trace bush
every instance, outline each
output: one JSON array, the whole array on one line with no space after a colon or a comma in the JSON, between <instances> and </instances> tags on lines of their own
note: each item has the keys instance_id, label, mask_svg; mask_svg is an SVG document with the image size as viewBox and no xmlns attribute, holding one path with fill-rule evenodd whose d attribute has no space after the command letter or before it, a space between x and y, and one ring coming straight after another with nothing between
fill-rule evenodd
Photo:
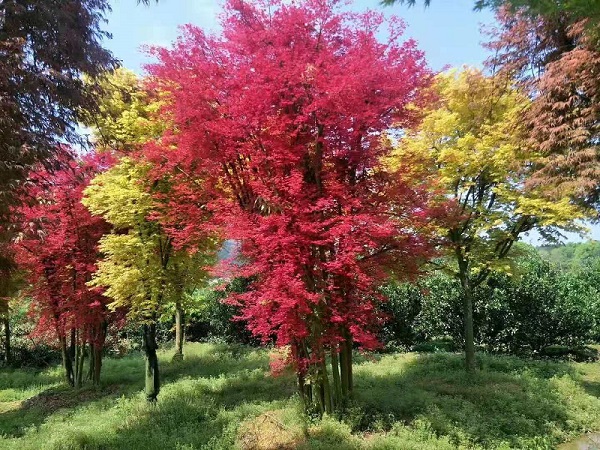
<instances>
[{"instance_id":1,"label":"bush","mask_svg":"<svg viewBox=\"0 0 600 450\"><path fill-rule=\"evenodd\" d=\"M584 349L585 345L599 340L600 336L600 294L597 271L591 270L574 273L561 272L539 257L531 255L517 264L517 275L497 274L475 290L474 315L476 344L481 348L490 352L549 357L562 357L580 360L595 359L594 353ZM447 342L449 338L459 349L463 344L463 326L461 289L458 281L446 275L436 273L417 284L389 284L382 291L390 300L381 308L391 318L381 332L381 338L389 348L421 351L438 349L435 340L446 339L445 349L452 348ZM564 350L558 351L556 346L560 346Z\"/></svg>"},{"instance_id":2,"label":"bush","mask_svg":"<svg viewBox=\"0 0 600 450\"><path fill-rule=\"evenodd\" d=\"M188 323L186 337L193 341L208 340L255 345L259 344L258 340L252 336L251 332L247 330L245 321L236 320L235 317L239 316L240 312L239 308L223 302L229 294L245 292L251 280L236 277L224 290L208 289L198 292L197 308L188 314Z\"/></svg>"},{"instance_id":3,"label":"bush","mask_svg":"<svg viewBox=\"0 0 600 450\"><path fill-rule=\"evenodd\" d=\"M9 318L9 322L11 333L11 366L25 368L44 368L59 362L61 358L60 352L54 347L38 341L39 339L34 340L29 336L33 330L34 325L28 317L29 301L25 298L24 300L11 302L11 309ZM4 364L6 360L4 341L4 329L2 332L0 350L0 361Z\"/></svg>"}]
</instances>

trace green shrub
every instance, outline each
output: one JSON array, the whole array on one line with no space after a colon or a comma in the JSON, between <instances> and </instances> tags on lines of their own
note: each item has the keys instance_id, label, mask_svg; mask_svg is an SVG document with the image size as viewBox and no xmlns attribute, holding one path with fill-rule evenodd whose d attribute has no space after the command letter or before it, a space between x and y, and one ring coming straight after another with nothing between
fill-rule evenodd
<instances>
[{"instance_id":1,"label":"green shrub","mask_svg":"<svg viewBox=\"0 0 600 450\"><path fill-rule=\"evenodd\" d=\"M475 290L474 317L476 343L480 348L491 352L587 360L595 358L597 354L584 347L600 339L600 288L598 271L592 270L570 273L561 272L539 257L530 256L516 264L516 275L495 274ZM434 274L416 284L389 284L382 291L390 300L381 307L390 319L382 331L381 338L390 349L409 349L420 351L452 350L463 347L462 303L460 286L457 280L442 274ZM552 350L553 346L563 346L563 351ZM453 341L454 345L448 345L448 340Z\"/></svg>"},{"instance_id":2,"label":"green shrub","mask_svg":"<svg viewBox=\"0 0 600 450\"><path fill-rule=\"evenodd\" d=\"M240 309L233 305L223 302L230 293L241 293L247 289L250 279L236 278L229 283L225 289L208 288L195 294L198 298L196 303L198 307L188 313L188 323L186 337L193 341L206 340L255 345L259 343L246 328L246 322L234 319L240 314Z\"/></svg>"}]
</instances>

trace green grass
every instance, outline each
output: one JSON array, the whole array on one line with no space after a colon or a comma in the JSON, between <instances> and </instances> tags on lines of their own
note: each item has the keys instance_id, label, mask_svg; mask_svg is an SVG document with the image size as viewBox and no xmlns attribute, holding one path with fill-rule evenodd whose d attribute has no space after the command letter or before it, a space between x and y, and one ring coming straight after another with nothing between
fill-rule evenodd
<instances>
[{"instance_id":1,"label":"green grass","mask_svg":"<svg viewBox=\"0 0 600 450\"><path fill-rule=\"evenodd\" d=\"M39 373L17 370L0 371L0 449L7 449L278 449L398 449L415 450L468 448L511 449L549 449L589 431L600 431L600 364L585 364L527 361L516 358L481 356L481 370L471 377L463 373L461 356L443 353L430 355L400 354L361 359L355 369L356 396L343 421L328 416L321 421L304 417L295 393L294 376L288 375L273 378L268 374L268 351L216 344L187 344L185 361L170 362L170 350L160 354L163 385L157 405L147 404L143 394L143 359L140 354L106 361L103 370L103 387L73 390L62 384L60 368L53 368Z\"/></svg>"}]
</instances>

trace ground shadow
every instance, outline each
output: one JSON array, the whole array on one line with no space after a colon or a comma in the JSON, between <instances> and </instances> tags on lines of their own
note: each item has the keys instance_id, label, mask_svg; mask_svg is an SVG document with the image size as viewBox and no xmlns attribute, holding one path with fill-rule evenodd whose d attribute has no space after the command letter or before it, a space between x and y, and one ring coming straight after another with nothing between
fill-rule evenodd
<instances>
[{"instance_id":1,"label":"ground shadow","mask_svg":"<svg viewBox=\"0 0 600 450\"><path fill-rule=\"evenodd\" d=\"M480 355L481 371L469 376L464 372L462 355L446 354L426 355L387 355L374 357L376 364L367 357L359 358L355 367L355 399L345 420L357 434L389 430L399 423L417 426L424 423L435 434L448 437L457 445L496 448L502 443L515 448L551 448L558 440L552 435L558 430L568 430L572 411L555 383L574 380L581 392L586 387L573 366L565 363L530 361L506 357L497 358ZM172 362L168 351L161 354L163 389L155 406L136 399L123 411L130 411L122 422L120 416L114 416L103 426L75 430L69 437L72 448L133 449L153 449L234 448L241 422L268 412L298 406L293 375L273 377L268 374L268 356L264 350L224 345L204 345L195 347L183 361ZM9 435L18 436L27 426L38 425L57 410L95 402L112 401L113 397L139 395L143 387L143 360L139 358L111 361L107 366L108 388L115 379L123 381L114 391L82 392L76 395L71 391L49 389L24 403L19 410L0 414L0 422L15 425ZM335 426L328 428L317 424L317 432L311 439L319 442L319 448L341 448L345 441L348 448L356 448L354 437Z\"/></svg>"},{"instance_id":2,"label":"ground shadow","mask_svg":"<svg viewBox=\"0 0 600 450\"><path fill-rule=\"evenodd\" d=\"M411 424L418 419L438 435L447 435L457 443L466 441L492 449L502 441L518 447L524 442L546 441L551 438L554 428L568 428L569 415L564 401L552 386L552 377L576 376L573 367L566 363L548 363L507 358L482 357L480 364L484 368L471 376L463 370L463 361L461 355L447 354L418 355L408 362L398 362L398 368L394 369L393 360L382 360L378 364L389 369L377 371L368 369L368 362L356 369L356 390L355 405L363 412L352 426L358 431L368 431L374 427L389 429L396 422Z\"/></svg>"},{"instance_id":3,"label":"ground shadow","mask_svg":"<svg viewBox=\"0 0 600 450\"><path fill-rule=\"evenodd\" d=\"M242 404L269 402L291 397L295 389L290 377L272 379L268 374L268 356L265 351L249 347L221 344L195 346L182 361L172 361L170 351L163 351L160 355L161 381L162 389L158 403L153 410L157 413L148 418L146 430L143 419L129 432L136 436L137 444L145 441L144 436L157 427L156 419L160 423L175 421L177 427L167 426L160 433L178 430L166 445L161 444L151 448L175 448L175 441L181 442L181 433L185 434L185 425L192 423L196 434L198 424L202 426L202 435L210 438L221 435L224 427L231 422L227 419L219 418L217 412L226 409L233 409ZM76 390L65 385L53 386L22 402L14 402L15 407L0 413L0 433L8 437L21 437L32 427L38 427L51 415L62 409L70 409L97 402L111 402L120 397L132 398L144 389L144 361L142 355L136 354L120 359L107 359L104 366L101 387L95 388L91 386ZM102 448L133 448L125 443L135 445L136 441L127 438L122 442L119 437L108 445L105 441L97 444ZM178 395L169 395L169 391L179 381L185 382ZM165 442L162 435L158 442Z\"/></svg>"},{"instance_id":4,"label":"ground shadow","mask_svg":"<svg viewBox=\"0 0 600 450\"><path fill-rule=\"evenodd\" d=\"M588 394L598 398L600 398L600 382L594 381L585 380L581 382L582 386Z\"/></svg>"},{"instance_id":5,"label":"ground shadow","mask_svg":"<svg viewBox=\"0 0 600 450\"><path fill-rule=\"evenodd\" d=\"M287 376L274 378L260 370L239 370L224 377L192 378L173 385L165 385L164 393L155 407L149 409L148 413L109 436L87 437L87 443L102 448L118 449L125 448L140 448L142 441L144 450L172 448L234 448L239 425L246 419L289 402L295 391L293 377Z\"/></svg>"},{"instance_id":6,"label":"ground shadow","mask_svg":"<svg viewBox=\"0 0 600 450\"><path fill-rule=\"evenodd\" d=\"M107 359L104 364L101 387L94 387L90 385L80 389L74 389L64 385L55 385L60 379L52 376L42 377L24 377L18 384L18 388L24 389L46 383L54 385L23 401L7 402L8 410L0 412L0 434L12 437L22 437L31 426L38 427L50 416L62 409L69 409L93 403L111 401L122 396L130 398L144 389L144 360L140 353L120 359ZM164 388L171 383L183 379L216 378L225 374L234 381L225 380L223 393L211 392L210 396L214 397L221 396L220 403L225 404L240 401L244 398L265 400L275 393L271 390L262 390L254 388L236 388L236 383L242 383L246 379L251 387L253 371L258 371L254 376L264 376L264 370L268 369L268 354L249 347L215 344L199 346L194 350L201 350L201 354L192 354L181 361L172 361L169 352L162 352L160 356L161 382Z\"/></svg>"},{"instance_id":7,"label":"ground shadow","mask_svg":"<svg viewBox=\"0 0 600 450\"><path fill-rule=\"evenodd\" d=\"M159 361L162 368L162 374L161 379L167 382L175 380L185 376L192 377L215 377L225 374L231 374L251 370L262 369L269 370L269 357L265 350L241 345L219 343L217 344L203 344L199 353L197 346L185 356L183 360L172 360L170 351L166 349Z\"/></svg>"},{"instance_id":8,"label":"ground shadow","mask_svg":"<svg viewBox=\"0 0 600 450\"><path fill-rule=\"evenodd\" d=\"M41 425L48 417L60 410L78 407L103 399L116 398L124 394L123 385L110 385L101 387L87 387L80 389L75 389L65 386L52 387L43 391L38 394L23 401L12 402L15 407L0 413L0 434L12 437L21 437L26 433L28 428Z\"/></svg>"}]
</instances>

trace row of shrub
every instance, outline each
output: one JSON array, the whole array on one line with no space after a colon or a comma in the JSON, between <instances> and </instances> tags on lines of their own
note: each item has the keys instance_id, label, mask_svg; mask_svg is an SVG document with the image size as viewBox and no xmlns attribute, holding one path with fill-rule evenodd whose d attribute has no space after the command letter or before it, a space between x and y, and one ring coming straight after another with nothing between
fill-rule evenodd
<instances>
[{"instance_id":1,"label":"row of shrub","mask_svg":"<svg viewBox=\"0 0 600 450\"><path fill-rule=\"evenodd\" d=\"M531 255L518 263L514 274L497 274L476 289L474 318L476 341L480 349L492 352L531 356L571 356L577 359L586 359L594 356L594 352L584 346L600 341L600 271L592 267L576 272L563 272L537 255ZM382 339L389 349L420 350L439 348L450 350L461 348L463 340L462 302L458 280L448 275L437 273L423 279L417 284L390 283L382 291L390 300L382 306L390 318L382 331Z\"/></svg>"},{"instance_id":2,"label":"row of shrub","mask_svg":"<svg viewBox=\"0 0 600 450\"><path fill-rule=\"evenodd\" d=\"M581 360L595 358L595 352L585 346L600 341L600 270L592 265L576 272L567 272L541 258L536 252L515 262L513 274L496 274L476 289L474 311L476 343L481 351L539 357L566 357ZM460 285L452 276L437 272L414 283L391 283L383 288L383 293L390 300L381 306L388 319L379 336L388 351L412 351L461 350L463 343L462 303ZM243 292L247 287L248 280L235 279L226 290L208 289L197 293L188 302L185 338L190 341L216 341L254 345L258 344L245 327L245 323L231 319L239 313L236 307L222 302L229 292ZM11 318L13 363L20 366L44 366L58 361L61 357L56 350L30 338L31 324L26 318L26 305L14 312ZM139 327L127 326L110 336L106 349L111 356L119 356L141 349L142 336ZM162 346L173 340L173 317L166 314L158 324L158 340ZM0 345L0 360L3 360L2 349Z\"/></svg>"}]
</instances>

